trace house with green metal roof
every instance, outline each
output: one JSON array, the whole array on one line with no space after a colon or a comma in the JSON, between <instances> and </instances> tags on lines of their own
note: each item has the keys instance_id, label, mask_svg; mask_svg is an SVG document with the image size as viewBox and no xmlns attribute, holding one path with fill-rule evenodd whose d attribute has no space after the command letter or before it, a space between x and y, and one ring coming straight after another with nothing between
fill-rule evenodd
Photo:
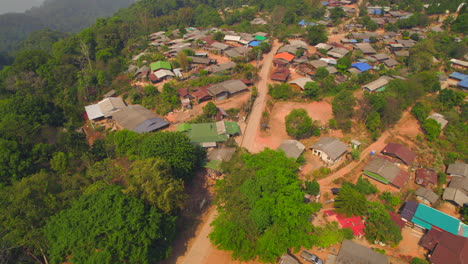
<instances>
[{"instance_id":1,"label":"house with green metal roof","mask_svg":"<svg viewBox=\"0 0 468 264\"><path fill-rule=\"evenodd\" d=\"M160 61L152 63L151 62L150 67L151 71L156 71L160 69L172 70L172 68L169 62L165 61Z\"/></svg>"},{"instance_id":2,"label":"house with green metal roof","mask_svg":"<svg viewBox=\"0 0 468 264\"><path fill-rule=\"evenodd\" d=\"M426 205L419 203L414 214L414 215L410 221L416 225L426 229L430 231L433 227L444 230L452 234L461 236L468 237L468 226L464 224L458 219L435 209Z\"/></svg>"},{"instance_id":3,"label":"house with green metal roof","mask_svg":"<svg viewBox=\"0 0 468 264\"><path fill-rule=\"evenodd\" d=\"M190 139L192 143L200 145L204 147L215 147L217 142L223 142L227 141L229 137L238 135L240 131L239 125L235 122L223 121L218 122L214 123L186 124L188 123L180 124L177 128L177 130L187 135Z\"/></svg>"},{"instance_id":4,"label":"house with green metal roof","mask_svg":"<svg viewBox=\"0 0 468 264\"><path fill-rule=\"evenodd\" d=\"M264 36L255 35L254 38L259 41L263 41L262 42L266 40L268 38Z\"/></svg>"}]
</instances>

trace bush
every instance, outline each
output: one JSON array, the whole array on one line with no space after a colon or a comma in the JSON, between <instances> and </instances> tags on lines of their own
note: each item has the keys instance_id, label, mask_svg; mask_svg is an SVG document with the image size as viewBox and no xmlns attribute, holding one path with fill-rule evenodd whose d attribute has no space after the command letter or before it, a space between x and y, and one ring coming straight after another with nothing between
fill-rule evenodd
<instances>
[{"instance_id":1,"label":"bush","mask_svg":"<svg viewBox=\"0 0 468 264\"><path fill-rule=\"evenodd\" d=\"M351 156L353 159L354 160L359 160L360 158L360 156L361 152L357 149L353 149L351 152Z\"/></svg>"},{"instance_id":2,"label":"bush","mask_svg":"<svg viewBox=\"0 0 468 264\"><path fill-rule=\"evenodd\" d=\"M283 84L278 84L270 85L269 88L269 93L273 99L282 100L286 100L292 98L293 94L294 94L293 91L292 87L288 84L286 83L281 83Z\"/></svg>"},{"instance_id":3,"label":"bush","mask_svg":"<svg viewBox=\"0 0 468 264\"><path fill-rule=\"evenodd\" d=\"M292 137L297 139L306 138L311 136L314 128L312 122L312 120L304 109L295 109L285 118L286 126L286 132Z\"/></svg>"},{"instance_id":4,"label":"bush","mask_svg":"<svg viewBox=\"0 0 468 264\"><path fill-rule=\"evenodd\" d=\"M307 194L312 195L318 195L320 192L320 186L316 179L315 179L311 181L306 181L305 184L305 188L304 190Z\"/></svg>"}]
</instances>

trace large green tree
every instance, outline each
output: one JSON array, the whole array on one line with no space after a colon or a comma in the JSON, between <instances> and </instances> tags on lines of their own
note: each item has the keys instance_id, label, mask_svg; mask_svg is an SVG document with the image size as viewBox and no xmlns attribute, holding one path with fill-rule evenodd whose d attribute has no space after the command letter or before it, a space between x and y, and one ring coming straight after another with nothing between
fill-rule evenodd
<instances>
[{"instance_id":1,"label":"large green tree","mask_svg":"<svg viewBox=\"0 0 468 264\"><path fill-rule=\"evenodd\" d=\"M335 200L335 206L337 211L345 214L349 216L353 215L357 216L361 216L365 215L367 208L367 201L366 197L357 190L348 185L343 185L338 195Z\"/></svg>"},{"instance_id":2,"label":"large green tree","mask_svg":"<svg viewBox=\"0 0 468 264\"><path fill-rule=\"evenodd\" d=\"M148 206L140 199L127 196L123 194L120 187L112 186L91 189L76 201L72 203L71 207L59 213L48 221L44 229L45 234L49 243L49 254L51 263L64 263L70 256L72 263L149 263L168 257L170 245L174 235L174 226L175 218L166 216L153 207Z\"/></svg>"},{"instance_id":3,"label":"large green tree","mask_svg":"<svg viewBox=\"0 0 468 264\"><path fill-rule=\"evenodd\" d=\"M237 259L248 260L258 257L262 262L273 262L289 248L307 247L311 245L311 237L308 233L312 231L312 226L308 220L310 216L314 212L312 207L303 202L303 196L297 176L298 164L286 157L283 152L278 152L269 149L254 155L247 154L235 156L225 167L228 176L217 185L216 190L217 195L216 200L219 210L219 214L212 224L214 229L209 236L212 242L221 249L232 251L232 256Z\"/></svg>"},{"instance_id":4,"label":"large green tree","mask_svg":"<svg viewBox=\"0 0 468 264\"><path fill-rule=\"evenodd\" d=\"M295 109L290 112L290 114L285 117L286 132L291 136L297 139L306 138L312 135L313 129L314 129L313 125L312 120L305 109Z\"/></svg>"}]
</instances>

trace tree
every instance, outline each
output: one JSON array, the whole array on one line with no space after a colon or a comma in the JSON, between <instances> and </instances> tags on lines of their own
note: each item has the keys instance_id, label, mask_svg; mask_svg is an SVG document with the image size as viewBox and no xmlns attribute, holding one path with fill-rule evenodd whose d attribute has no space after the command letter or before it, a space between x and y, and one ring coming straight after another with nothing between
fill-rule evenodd
<instances>
[{"instance_id":1,"label":"tree","mask_svg":"<svg viewBox=\"0 0 468 264\"><path fill-rule=\"evenodd\" d=\"M333 220L333 222L328 223L323 227L314 227L314 230L312 234L313 238L313 244L318 247L323 248L327 248L335 244L341 243L345 239L353 239L354 237L353 232L350 228L346 228L340 229L337 222Z\"/></svg>"},{"instance_id":2,"label":"tree","mask_svg":"<svg viewBox=\"0 0 468 264\"><path fill-rule=\"evenodd\" d=\"M441 103L441 107L448 110L453 108L453 107L462 105L464 98L464 96L462 92L451 90L453 89L444 89L439 93L438 98L439 102Z\"/></svg>"},{"instance_id":3,"label":"tree","mask_svg":"<svg viewBox=\"0 0 468 264\"><path fill-rule=\"evenodd\" d=\"M441 132L441 125L435 120L431 118L429 118L425 120L421 126L425 132L428 139L428 140L432 141L439 137L439 136Z\"/></svg>"},{"instance_id":4,"label":"tree","mask_svg":"<svg viewBox=\"0 0 468 264\"><path fill-rule=\"evenodd\" d=\"M306 138L311 136L313 131L313 127L312 120L307 113L306 109L294 109L285 118L286 128L288 135L297 139Z\"/></svg>"},{"instance_id":5,"label":"tree","mask_svg":"<svg viewBox=\"0 0 468 264\"><path fill-rule=\"evenodd\" d=\"M308 220L311 214L321 207L307 205L303 201L303 193L300 189L300 183L297 177L298 164L287 158L283 152L267 149L262 152L254 155L238 153L224 167L228 175L216 185L217 196L216 201L220 212L212 224L213 230L209 237L213 244L217 245L220 249L232 251L233 259L248 260L258 257L261 262L273 262L289 248L307 247L311 245L312 238L309 234L312 230L312 226Z\"/></svg>"},{"instance_id":6,"label":"tree","mask_svg":"<svg viewBox=\"0 0 468 264\"><path fill-rule=\"evenodd\" d=\"M356 216L361 216L366 214L367 208L367 200L365 196L354 189L348 185L344 185L340 190L339 194L335 200L335 205L337 212L343 213L349 216L355 215Z\"/></svg>"},{"instance_id":7,"label":"tree","mask_svg":"<svg viewBox=\"0 0 468 264\"><path fill-rule=\"evenodd\" d=\"M431 109L427 106L420 102L419 102L415 104L412 109L411 112L420 123L421 121L421 123L425 121L429 114Z\"/></svg>"},{"instance_id":8,"label":"tree","mask_svg":"<svg viewBox=\"0 0 468 264\"><path fill-rule=\"evenodd\" d=\"M307 181L303 184L305 184L305 188L304 190L307 194L312 195L318 195L320 192L320 186L316 179L315 179L311 181Z\"/></svg>"},{"instance_id":9,"label":"tree","mask_svg":"<svg viewBox=\"0 0 468 264\"><path fill-rule=\"evenodd\" d=\"M368 195L373 194L378 192L378 190L375 185L374 185L367 179L360 176L357 181L356 184L353 184L349 182L342 183L344 187L345 185L352 188L356 190L360 193L364 195Z\"/></svg>"},{"instance_id":10,"label":"tree","mask_svg":"<svg viewBox=\"0 0 468 264\"><path fill-rule=\"evenodd\" d=\"M307 82L304 87L303 96L303 97L308 98L317 98L320 92L320 88L318 84L315 82Z\"/></svg>"},{"instance_id":11,"label":"tree","mask_svg":"<svg viewBox=\"0 0 468 264\"><path fill-rule=\"evenodd\" d=\"M176 179L171 173L170 167L166 162L159 158L150 158L143 160L137 161L133 163L129 174L126 178L127 186L123 191L125 193L143 200L167 214L173 214L182 208L186 196L184 192L184 187L182 179Z\"/></svg>"},{"instance_id":12,"label":"tree","mask_svg":"<svg viewBox=\"0 0 468 264\"><path fill-rule=\"evenodd\" d=\"M175 231L175 218L163 215L154 208L144 204L142 200L124 195L119 187L113 186L95 189L88 188L88 192L84 194L67 209L50 218L43 230L49 242L49 255L52 263L63 263L71 256L70 261L77 263L151 263L155 260L165 259L170 254L170 244L173 239Z\"/></svg>"},{"instance_id":13,"label":"tree","mask_svg":"<svg viewBox=\"0 0 468 264\"><path fill-rule=\"evenodd\" d=\"M203 108L203 112L205 116L209 117L213 117L217 115L218 113L218 109L214 103L212 102L208 102Z\"/></svg>"},{"instance_id":14,"label":"tree","mask_svg":"<svg viewBox=\"0 0 468 264\"><path fill-rule=\"evenodd\" d=\"M339 7L335 7L330 10L330 17L333 21L337 22L338 21L342 18L346 17L346 12L342 9L344 8Z\"/></svg>"},{"instance_id":15,"label":"tree","mask_svg":"<svg viewBox=\"0 0 468 264\"><path fill-rule=\"evenodd\" d=\"M320 67L318 68L317 68L315 76L317 79L321 80L325 78L329 75L329 71L324 67Z\"/></svg>"},{"instance_id":16,"label":"tree","mask_svg":"<svg viewBox=\"0 0 468 264\"><path fill-rule=\"evenodd\" d=\"M332 105L332 109L339 128L344 129L349 129L346 124L353 117L354 111L354 107L356 103L355 99L351 91L347 90L342 90L334 99Z\"/></svg>"},{"instance_id":17,"label":"tree","mask_svg":"<svg viewBox=\"0 0 468 264\"><path fill-rule=\"evenodd\" d=\"M367 218L366 222L365 235L368 241L372 243L378 242L389 243L392 245L397 245L402 240L401 231L398 225L390 219L390 217L384 206L378 202L368 202Z\"/></svg>"},{"instance_id":18,"label":"tree","mask_svg":"<svg viewBox=\"0 0 468 264\"><path fill-rule=\"evenodd\" d=\"M158 132L151 134L145 136L139 147L138 153L140 157L145 158L158 157L166 161L170 164L172 171L176 177L186 180L190 179L195 171L204 159L205 154L203 148L195 146L191 143L189 138L180 132Z\"/></svg>"},{"instance_id":19,"label":"tree","mask_svg":"<svg viewBox=\"0 0 468 264\"><path fill-rule=\"evenodd\" d=\"M55 194L50 190L57 190L57 185L54 176L41 173L24 178L20 181L16 182L11 186L0 189L0 210L3 212L0 215L0 240L20 248L24 255L26 255L36 260L41 259L41 261L45 258L44 253L47 246L42 230L41 230L45 224L46 220L60 209L60 202ZM13 261L10 263L17 263Z\"/></svg>"},{"instance_id":20,"label":"tree","mask_svg":"<svg viewBox=\"0 0 468 264\"><path fill-rule=\"evenodd\" d=\"M411 47L409 51L410 53L408 60L408 66L412 72L417 73L423 71L430 70L432 65L432 60L434 53L435 55L435 50L433 45L431 41L426 40L421 42L416 43L413 47Z\"/></svg>"},{"instance_id":21,"label":"tree","mask_svg":"<svg viewBox=\"0 0 468 264\"><path fill-rule=\"evenodd\" d=\"M311 26L307 28L307 32L305 37L308 42L312 45L316 45L320 43L325 42L328 40L327 33L325 26L321 25L317 25L315 26Z\"/></svg>"},{"instance_id":22,"label":"tree","mask_svg":"<svg viewBox=\"0 0 468 264\"><path fill-rule=\"evenodd\" d=\"M381 126L380 114L378 112L374 111L368 115L368 116L366 120L366 126L369 130L370 132L374 132L379 130Z\"/></svg>"},{"instance_id":23,"label":"tree","mask_svg":"<svg viewBox=\"0 0 468 264\"><path fill-rule=\"evenodd\" d=\"M283 84L279 84L269 85L269 93L273 99L277 99L286 100L292 97L293 93L294 94L290 85L286 83L281 83Z\"/></svg>"}]
</instances>

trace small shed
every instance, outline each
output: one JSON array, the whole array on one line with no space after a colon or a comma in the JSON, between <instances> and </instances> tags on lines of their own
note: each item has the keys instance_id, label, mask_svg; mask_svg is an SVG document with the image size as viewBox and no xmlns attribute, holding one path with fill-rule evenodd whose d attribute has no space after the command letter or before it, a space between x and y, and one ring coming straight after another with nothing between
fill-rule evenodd
<instances>
[{"instance_id":1,"label":"small shed","mask_svg":"<svg viewBox=\"0 0 468 264\"><path fill-rule=\"evenodd\" d=\"M436 203L438 201L439 197L439 196L429 189L420 187L422 188L417 189L415 193L417 199L424 203L432 205Z\"/></svg>"},{"instance_id":2,"label":"small shed","mask_svg":"<svg viewBox=\"0 0 468 264\"><path fill-rule=\"evenodd\" d=\"M285 152L285 153L288 158L292 158L295 160L297 160L304 151L305 150L305 146L301 143L299 141L293 140L284 140L279 147L279 149L280 149Z\"/></svg>"}]
</instances>

